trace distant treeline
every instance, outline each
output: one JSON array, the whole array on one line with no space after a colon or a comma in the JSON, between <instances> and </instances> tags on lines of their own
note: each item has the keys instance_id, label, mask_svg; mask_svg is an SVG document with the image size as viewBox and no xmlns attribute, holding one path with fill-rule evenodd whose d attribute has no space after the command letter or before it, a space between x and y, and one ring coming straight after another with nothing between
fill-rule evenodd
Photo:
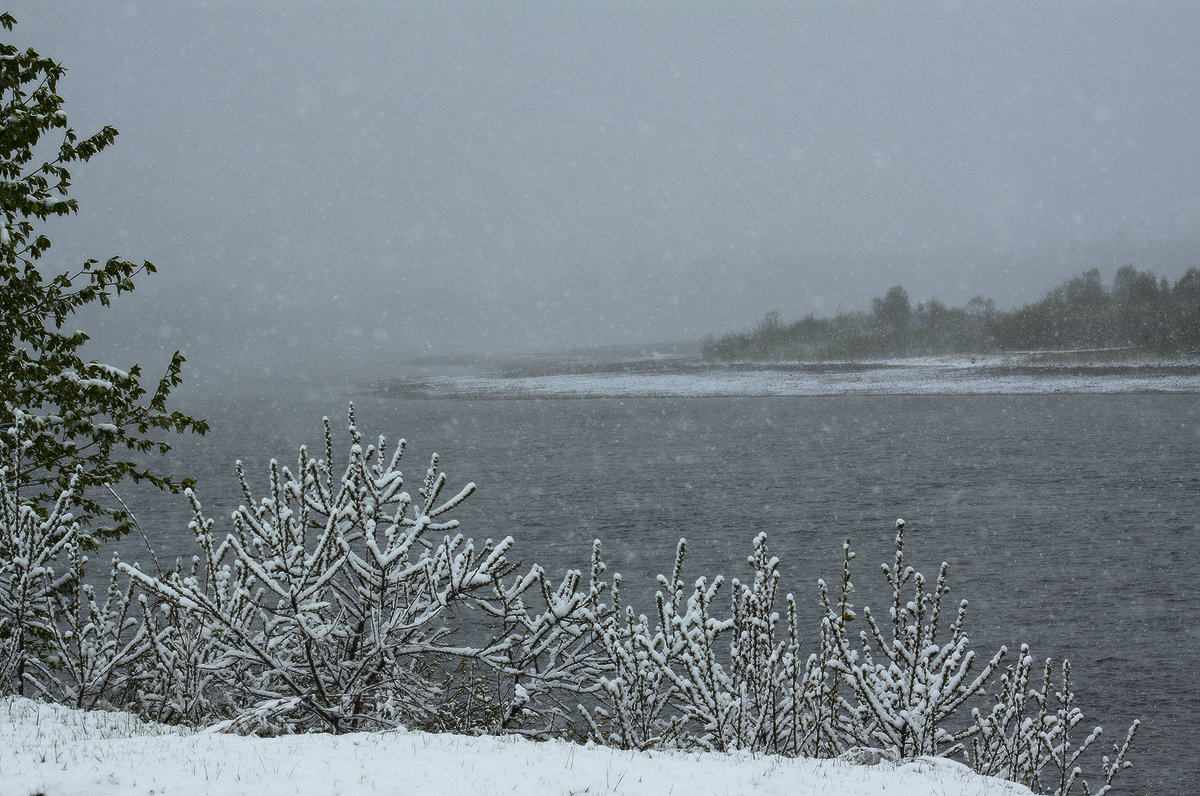
<instances>
[{"instance_id":1,"label":"distant treeline","mask_svg":"<svg viewBox=\"0 0 1200 796\"><path fill-rule=\"evenodd\" d=\"M885 296L873 299L871 311L840 313L833 317L808 316L785 324L777 311L768 313L755 330L704 340L703 355L712 360L810 360L984 353L1006 351L1096 349L1130 349L1158 354L1200 354L1200 269L1192 268L1172 286L1167 280L1129 265L1119 268L1111 286L1105 286L1098 269L1092 269L1051 290L1043 299L1011 311L996 310L993 300L977 296L962 307L950 307L935 298L912 307L907 291L901 286L890 287Z\"/></svg>"}]
</instances>

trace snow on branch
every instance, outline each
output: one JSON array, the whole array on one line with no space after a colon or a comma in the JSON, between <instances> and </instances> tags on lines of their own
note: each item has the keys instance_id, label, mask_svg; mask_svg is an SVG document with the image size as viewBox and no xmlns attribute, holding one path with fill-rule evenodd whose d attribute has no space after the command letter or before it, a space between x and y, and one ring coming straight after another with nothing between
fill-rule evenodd
<instances>
[{"instance_id":1,"label":"snow on branch","mask_svg":"<svg viewBox=\"0 0 1200 796\"><path fill-rule=\"evenodd\" d=\"M536 563L525 570L512 560L514 538L473 540L450 514L475 491L470 483L454 492L436 454L430 458L413 498L400 468L407 444L365 443L350 409L348 455L339 463L328 419L321 459L301 447L293 466L271 461L263 493L257 499L239 462L237 472L244 500L223 535L190 489L195 556L152 574L113 558L103 599L83 576L92 540L73 518L76 482L50 506L35 506L20 493L22 418L10 429L13 456L0 465L0 689L85 707L131 709L148 718L241 733L347 732L399 727L474 733L516 733L536 738L569 737L627 749L679 748L833 758L856 762L947 758L1056 796L1084 793L1107 794L1128 760L1138 723L1085 775L1084 756L1102 736L1098 727L1084 733L1066 661L1039 669L1027 647L1002 671L1006 648L980 657L966 632L967 601L949 602L948 567L943 563L932 583L905 561L903 521L897 521L894 559L881 568L891 598L884 613L853 605L852 549L846 540L839 584L816 584L823 615L814 635L801 632L794 595L779 595L780 565L763 533L754 538L746 577L684 577L688 543L681 538L669 576L660 575L652 612L645 614L622 602L620 574L608 578L599 540L593 543L589 566L553 579Z\"/></svg>"},{"instance_id":2,"label":"snow on branch","mask_svg":"<svg viewBox=\"0 0 1200 796\"><path fill-rule=\"evenodd\" d=\"M344 468L334 465L332 433L326 420L325 458L315 460L302 447L294 470L271 461L267 495L255 501L243 471L238 471L246 501L233 516L233 529L219 542L194 495L192 528L201 551L192 570L153 575L122 563L121 568L171 616L155 654L182 667L180 674L159 683L164 692L145 699L159 705L195 704L194 696L174 691L202 680L227 694L219 719L227 729L284 731L325 730L341 732L397 726L458 726L458 698L489 690L492 706L479 723L498 729L544 732L563 713L555 694L582 691L597 672L592 630L604 587L598 547L590 584L580 592L578 573L570 573L558 590L551 592L539 567L520 577L508 556L513 538L478 543L454 531L459 523L444 516L475 491L472 483L439 504L449 478L433 455L415 501L403 490L402 443L389 455L385 438L365 447L351 409L348 427L351 444ZM549 699L545 717L534 710Z\"/></svg>"}]
</instances>

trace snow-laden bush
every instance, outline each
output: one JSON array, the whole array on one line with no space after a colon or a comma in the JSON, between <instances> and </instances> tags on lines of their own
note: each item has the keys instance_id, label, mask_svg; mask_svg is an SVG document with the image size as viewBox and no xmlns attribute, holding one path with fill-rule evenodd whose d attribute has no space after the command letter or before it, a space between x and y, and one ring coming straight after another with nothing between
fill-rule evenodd
<instances>
[{"instance_id":1,"label":"snow-laden bush","mask_svg":"<svg viewBox=\"0 0 1200 796\"><path fill-rule=\"evenodd\" d=\"M600 706L582 710L594 741L623 748L671 747L753 751L866 761L941 756L965 761L975 770L1026 784L1037 791L1067 796L1076 784L1093 794L1077 763L1100 734L1099 727L1074 746L1069 733L1083 720L1070 687L1068 663L1064 662L1062 690L1051 692L1049 660L1041 691L1030 687L1031 657L1023 646L1020 662L994 680L1006 651L1003 647L979 666L965 629L966 601L959 602L949 627L945 627L948 566L943 562L934 588L904 560L904 522L898 521L894 562L881 567L892 595L886 621L879 623L869 607L862 607L865 629L852 636L853 611L850 566L855 557L847 541L838 596L832 598L824 581L817 583L824 611L815 651L803 657L793 596L787 595L786 624L776 611L779 560L768 554L766 535L760 534L748 559L754 578L746 585L735 580L728 614L715 609L723 577L697 579L689 595L681 576L686 544L680 542L671 579L660 575L654 621L619 603L601 628L609 665ZM1107 793L1117 772L1129 766L1126 756L1138 726L1135 721L1124 742L1099 764L1103 784L1094 794Z\"/></svg>"},{"instance_id":2,"label":"snow-laden bush","mask_svg":"<svg viewBox=\"0 0 1200 796\"><path fill-rule=\"evenodd\" d=\"M1025 784L1035 791L1067 796L1078 783L1086 794L1107 794L1117 773L1130 765L1126 758L1140 723L1133 722L1122 745L1113 746L1114 757L1100 760L1101 787L1093 793L1078 763L1102 732L1097 726L1076 746L1070 734L1085 718L1074 704L1069 661L1062 662L1062 690L1051 691L1052 661L1046 660L1041 691L1031 687L1030 676L1033 659L1023 644L1018 662L1003 673L988 710L985 696L1007 651L1003 646L975 671L976 655L964 630L967 600L960 601L946 638L941 628L949 565L943 562L932 591L923 576L904 561L904 520L897 520L894 563L881 568L893 595L887 618L882 629L869 608L862 609L867 625L853 645L844 623L830 622L839 613L825 600L827 626L833 627L837 650L832 666L853 689L856 704L847 711L852 736L864 746L881 749L899 759L933 755L963 759L975 770ZM847 574L842 583L851 590ZM904 589L911 582L911 595Z\"/></svg>"},{"instance_id":3,"label":"snow-laden bush","mask_svg":"<svg viewBox=\"0 0 1200 796\"><path fill-rule=\"evenodd\" d=\"M857 645L848 635L846 623L831 623L837 648L832 664L851 688L858 706L852 711L851 733L858 745L892 750L900 759L938 755L953 756L962 751L962 740L972 732L971 724L959 730L950 726L965 703L982 693L1006 652L1003 646L975 673L976 653L971 649L964 627L967 601L960 602L946 639L942 623L948 571L948 564L942 563L934 588L930 590L923 575L904 563L904 521L897 520L895 563L881 567L893 594L887 620L881 628L869 606L862 609L867 628L859 632ZM914 588L911 600L904 590L910 580ZM837 614L826 601L827 620Z\"/></svg>"},{"instance_id":4,"label":"snow-laden bush","mask_svg":"<svg viewBox=\"0 0 1200 796\"><path fill-rule=\"evenodd\" d=\"M43 507L24 497L26 456L32 444L25 434L25 418L20 415L5 435L6 460L0 467L0 693L38 696L80 708L114 707L128 700L130 666L146 651L146 635L131 610L132 584L119 585L117 556L113 556L109 585L101 602L93 585L84 580L88 551L97 545L73 516L79 500L79 478L72 479L51 507Z\"/></svg>"},{"instance_id":5,"label":"snow-laden bush","mask_svg":"<svg viewBox=\"0 0 1200 796\"><path fill-rule=\"evenodd\" d=\"M751 583L732 582L731 616L718 617L714 604L725 579L697 579L689 596L682 577L687 542L681 539L670 580L660 574L654 621L620 604L603 625L602 634L611 672L603 681L604 705L583 712L594 740L624 748L697 747L716 750L744 749L790 755L817 755L821 736L816 725L821 716L820 701L826 698L820 657L802 657L794 599L788 594L786 628L775 610L779 578L778 559L769 554L765 534L759 534L749 561L754 573Z\"/></svg>"},{"instance_id":6,"label":"snow-laden bush","mask_svg":"<svg viewBox=\"0 0 1200 796\"><path fill-rule=\"evenodd\" d=\"M758 534L748 560L753 575L747 584L734 578L728 615L716 608L724 577L698 578L689 592L682 577L687 542L681 539L670 579L660 574L654 621L620 604L602 628L611 674L604 680L603 705L584 712L594 741L625 748L679 747L724 750L740 749L794 756L833 757L850 747L856 738L847 728L853 709L839 691L836 637L829 622L823 623L816 653L803 650L794 596L787 594L785 618L777 610L780 560L769 553L766 534ZM847 597L851 589L846 569L839 624L853 616Z\"/></svg>"},{"instance_id":7,"label":"snow-laden bush","mask_svg":"<svg viewBox=\"0 0 1200 796\"><path fill-rule=\"evenodd\" d=\"M0 469L0 689L85 707L119 707L153 719L238 732L352 731L402 726L460 732L584 738L621 748L735 750L865 761L944 756L1056 796L1092 792L1078 764L1101 732L1082 733L1066 661L1056 691L1049 660L1038 684L1028 648L1003 672L1004 647L980 663L965 631L966 601L949 610L946 564L932 586L904 558L904 523L898 521L894 561L881 567L892 598L882 621L865 605L857 623L848 540L836 593L818 581L823 617L813 637L801 632L793 595L779 596L780 566L763 533L755 538L746 582L714 576L684 582L686 543L681 539L670 578L661 575L652 618L621 602L619 574L608 585L598 540L587 572L570 571L555 585L537 564L524 570L510 560L513 538L475 544L448 515L475 490L471 483L447 498L447 479L434 455L413 498L398 467L406 445L365 444L350 410L350 455L335 466L333 436L327 419L322 459L301 448L294 469L272 462L266 496L256 501L239 463L244 502L221 537L190 490L197 555L155 575L113 559L103 598L84 577L91 539L73 518L74 486L51 507L35 506L21 494L20 424L10 430L12 457ZM1100 763L1098 796L1109 792L1137 731L1137 723Z\"/></svg>"},{"instance_id":8,"label":"snow-laden bush","mask_svg":"<svg viewBox=\"0 0 1200 796\"><path fill-rule=\"evenodd\" d=\"M69 570L75 574L69 581L72 588L59 593L53 602L54 620L49 626L51 633L51 670L32 682L39 696L81 709L119 709L134 702L138 693L136 672L151 646L147 629L137 615L133 583L121 575L119 555L113 555L108 573L108 583L102 598L98 597L94 586L84 580L87 559L77 545L69 550Z\"/></svg>"},{"instance_id":9,"label":"snow-laden bush","mask_svg":"<svg viewBox=\"0 0 1200 796\"><path fill-rule=\"evenodd\" d=\"M19 695L38 691L36 684L47 679L53 647L56 602L61 591L73 591L78 570L65 565L69 552L77 548L84 532L70 512L79 485L76 478L71 481L68 488L44 514L22 497L18 454L0 469L0 693L15 693Z\"/></svg>"},{"instance_id":10,"label":"snow-laden bush","mask_svg":"<svg viewBox=\"0 0 1200 796\"><path fill-rule=\"evenodd\" d=\"M588 585L581 590L581 574L573 571L553 590L540 566L521 574L507 557L513 538L477 543L457 532L458 522L446 516L475 490L472 483L444 499L447 477L434 454L415 499L406 491L399 464L406 445L403 440L390 453L385 438L365 445L350 409L350 454L343 470L335 471L332 434L325 420L325 458L314 458L302 447L294 470L272 461L268 494L256 503L239 462L238 471L245 502L233 516L233 531L219 539L195 495L189 492L195 515L190 525L201 551L191 565L158 577L127 565L121 567L159 604L147 607L158 679L147 683L141 698L151 714L204 722L220 718L225 729L281 731L327 730L337 732L407 725L490 731L519 729L537 734L561 725L561 694L591 690L598 674L593 631L603 587L597 546Z\"/></svg>"},{"instance_id":11,"label":"snow-laden bush","mask_svg":"<svg viewBox=\"0 0 1200 796\"><path fill-rule=\"evenodd\" d=\"M1084 778L1078 762L1101 735L1101 727L1092 729L1077 746L1071 740L1071 733L1084 719L1083 713L1075 704L1070 679L1070 663L1064 660L1061 667L1061 690L1054 690L1052 683L1054 668L1051 659L1045 660L1041 689L1034 688L1031 679L1034 661L1027 646L1022 645L1019 661L1002 675L993 705L989 711L973 710L967 762L978 772L1026 784L1034 791L1067 796L1076 784L1081 784L1084 792L1100 796L1110 792L1115 774L1131 766L1126 758L1140 725L1138 721L1133 722L1121 744L1112 746L1113 757L1102 756L1100 771L1104 784L1093 793Z\"/></svg>"}]
</instances>

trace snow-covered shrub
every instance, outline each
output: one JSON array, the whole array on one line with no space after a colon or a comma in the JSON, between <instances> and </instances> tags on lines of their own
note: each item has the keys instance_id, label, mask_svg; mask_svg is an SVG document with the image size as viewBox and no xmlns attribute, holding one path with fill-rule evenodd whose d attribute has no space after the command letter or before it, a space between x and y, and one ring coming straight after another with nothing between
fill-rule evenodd
<instances>
[{"instance_id":1,"label":"snow-covered shrub","mask_svg":"<svg viewBox=\"0 0 1200 796\"><path fill-rule=\"evenodd\" d=\"M135 672L150 646L147 628L138 615L133 583L119 572L120 558L114 553L108 575L109 581L102 600L98 597L94 586L84 580L87 557L76 543L68 550L69 568L75 575L69 582L71 588L56 594L51 603L55 621L50 624L51 670L31 683L38 696L81 709L120 709L132 703L136 697Z\"/></svg>"},{"instance_id":2,"label":"snow-covered shrub","mask_svg":"<svg viewBox=\"0 0 1200 796\"><path fill-rule=\"evenodd\" d=\"M502 689L508 704L497 730L512 731L540 738L565 733L574 737L584 733L573 726L580 697L599 691L606 664L600 630L614 614L614 608L601 601L609 586L603 578L606 567L602 560L600 540L594 541L586 585L579 570L569 570L554 589L541 566L535 565L526 574L499 588L499 595L505 611L501 628L488 646L486 660L505 676L511 685Z\"/></svg>"},{"instance_id":3,"label":"snow-covered shrub","mask_svg":"<svg viewBox=\"0 0 1200 796\"><path fill-rule=\"evenodd\" d=\"M820 600L824 613L820 626L818 651L810 656L805 675L812 736L800 753L820 758L844 756L858 746L861 722L860 710L845 696L853 690L842 691L842 647L839 641L845 637L846 625L857 617L851 599L854 589L851 577L851 565L856 557L848 539L843 542L843 562L837 599L831 600L827 584L820 578L817 583Z\"/></svg>"},{"instance_id":4,"label":"snow-covered shrub","mask_svg":"<svg viewBox=\"0 0 1200 796\"><path fill-rule=\"evenodd\" d=\"M74 590L78 575L77 569L66 565L67 553L77 547L84 532L70 513L79 481L73 479L48 512L40 513L34 505L21 498L19 472L19 455L14 455L8 466L0 467L0 693L28 694L38 691L34 684L53 679L50 671L55 631L57 597L60 592Z\"/></svg>"},{"instance_id":5,"label":"snow-covered shrub","mask_svg":"<svg viewBox=\"0 0 1200 796\"><path fill-rule=\"evenodd\" d=\"M619 603L619 576L614 576L614 610L601 625L601 636L610 671L602 681L601 705L581 709L594 741L624 748L682 747L722 750L743 749L781 754L877 761L942 756L963 760L978 771L1023 783L1038 791L1067 796L1076 782L1091 794L1077 763L1099 735L1098 728L1075 746L1070 733L1084 718L1073 702L1068 664L1064 663L1062 690L1051 692L1049 661L1041 691L1029 687L1032 659L1023 647L1019 663L1002 674L988 710L989 690L1005 652L1003 647L979 667L964 628L966 601L961 602L946 628L947 565L943 564L934 587L904 561L904 522L897 521L895 561L881 567L892 593L887 619L879 623L869 607L861 608L865 629L852 636L851 625L856 619L850 568L855 555L846 541L838 595L817 582L824 613L813 653L803 656L793 596L787 595L787 627L776 610L779 560L769 555L765 535L759 534L749 559L754 579L744 584L734 580L729 614L721 615L715 608L723 577L697 579L689 592L681 576L687 544L681 539L671 577L660 576L654 621ZM1129 766L1126 757L1137 728L1136 721L1123 743L1101 761L1102 793L1107 793L1117 772Z\"/></svg>"},{"instance_id":6,"label":"snow-covered shrub","mask_svg":"<svg viewBox=\"0 0 1200 796\"><path fill-rule=\"evenodd\" d=\"M976 654L970 647L963 625L968 602L962 600L945 637L942 622L948 567L944 562L932 591L921 574L904 563L903 537L905 521L897 520L895 563L881 566L892 592L892 603L882 628L868 606L862 609L867 628L859 632L857 645L852 642L846 627L827 606L827 615L838 650L832 664L851 688L857 704L851 714L851 733L860 746L889 749L902 759L938 755L953 756L962 750L961 742L974 729L958 711L968 701L982 693L1007 650L1002 647L975 673ZM912 581L912 599L907 598L905 587ZM951 728L953 718L960 718L957 729Z\"/></svg>"},{"instance_id":7,"label":"snow-covered shrub","mask_svg":"<svg viewBox=\"0 0 1200 796\"><path fill-rule=\"evenodd\" d=\"M978 772L1026 784L1036 792L1068 796L1077 783L1091 796L1109 793L1116 773L1131 766L1127 757L1139 725L1135 720L1121 745L1113 745L1113 757L1100 760L1101 787L1093 793L1078 763L1102 732L1098 726L1076 745L1070 734L1085 718L1074 702L1068 660L1062 663L1062 690L1052 690L1053 663L1046 661L1040 691L1031 682L1033 658L1023 644L1018 661L1001 674L990 707L982 706L1006 650L1003 646L975 673L975 656L964 629L967 601L960 602L947 639L940 631L948 568L943 562L934 588L930 591L923 576L904 563L904 520L898 520L894 564L880 567L893 593L887 621L880 627L869 608L862 609L869 629L860 632L857 644L852 644L843 621L844 609L822 596L826 611L825 628L832 629L837 651L830 665L853 691L853 703L839 698L840 714L836 724L858 748L844 750L851 754L870 748L896 760L935 755L962 759ZM843 577L843 595L853 591L847 568L852 555L848 552ZM909 600L904 589L911 582L912 592Z\"/></svg>"},{"instance_id":8,"label":"snow-covered shrub","mask_svg":"<svg viewBox=\"0 0 1200 796\"><path fill-rule=\"evenodd\" d=\"M681 539L670 580L660 574L654 623L628 607L611 615L603 627L603 638L612 673L603 680L605 704L585 713L594 740L622 747L643 749L659 746L696 747L719 750L743 749L793 755L810 753L816 749L815 704L825 697L818 656L802 657L794 599L788 594L786 630L781 628L781 618L776 609L779 560L769 554L765 534L758 535L748 561L754 572L752 582L733 581L730 616L715 616L714 604L725 579L697 579L689 595L681 576L687 544Z\"/></svg>"},{"instance_id":9,"label":"snow-covered shrub","mask_svg":"<svg viewBox=\"0 0 1200 796\"><path fill-rule=\"evenodd\" d=\"M37 693L36 684L46 680L51 668L57 597L60 592L73 590L78 576L77 568L65 565L68 555L87 536L71 512L79 492L79 478L72 478L50 507L39 506L21 494L26 482L25 472L33 444L26 432L26 417L18 412L11 426L4 428L0 448L5 458L0 464L0 693Z\"/></svg>"},{"instance_id":10,"label":"snow-covered shrub","mask_svg":"<svg viewBox=\"0 0 1200 796\"><path fill-rule=\"evenodd\" d=\"M131 705L140 715L157 722L198 725L217 717L225 717L235 714L239 703L228 683L236 673L222 669L219 660L222 652L213 641L221 636L220 630L213 632L199 614L176 602L161 600L142 594L138 597L148 637L148 652L138 661L132 678L137 685L136 697ZM177 561L173 572L159 577L166 579L177 577L186 571L189 578L198 583L203 573L215 571L213 522L203 516L199 501L190 491L187 495L193 506L194 520L190 525L203 552L193 557L187 571L182 561Z\"/></svg>"},{"instance_id":11,"label":"snow-covered shrub","mask_svg":"<svg viewBox=\"0 0 1200 796\"><path fill-rule=\"evenodd\" d=\"M1081 784L1084 793L1093 794L1078 762L1101 735L1101 728L1095 727L1076 747L1071 740L1071 733L1085 718L1075 703L1070 680L1070 663L1064 660L1061 669L1061 690L1053 690L1052 681L1054 670L1051 659L1045 661L1040 691L1031 680L1034 660L1027 646L1022 645L1019 660L1002 674L994 703L989 711L972 710L974 726L968 747L968 761L972 768L981 773L1023 783L1036 792L1067 796L1076 784ZM1113 758L1102 757L1100 774L1104 783L1094 794L1100 796L1109 792L1116 773L1133 765L1125 759L1141 723L1134 720L1122 744L1113 746Z\"/></svg>"},{"instance_id":12,"label":"snow-covered shrub","mask_svg":"<svg viewBox=\"0 0 1200 796\"><path fill-rule=\"evenodd\" d=\"M683 581L686 542L681 539L670 578L660 575L653 619L621 603L620 575L613 575L611 606L599 541L594 543L588 572L569 571L555 584L537 564L522 572L509 558L512 537L476 546L447 515L473 492L473 483L444 499L447 480L435 454L413 499L398 466L406 445L365 444L350 410L350 456L336 471L332 431L325 420L324 458L313 458L301 447L294 470L272 461L267 496L256 502L239 462L238 473L245 502L233 516L233 530L221 537L190 490L197 555L166 572L148 573L114 558L103 600L85 577L86 551L95 544L72 517L77 482L50 507L33 505L21 496L21 423L6 431L8 458L0 468L0 691L34 695L76 706L129 708L151 718L244 732L349 731L404 725L426 729L583 738L623 748L695 748L869 760L958 757L977 770L1062 796L1077 786L1092 794L1078 763L1101 733L1074 734L1084 717L1074 703L1068 662L1061 665L1061 690L1054 690L1049 660L1038 687L1028 649L996 679L1004 647L979 666L964 629L966 602L960 602L948 627L946 563L933 586L904 561L904 522L897 521L895 561L881 567L892 596L886 619L862 607L863 629L856 636L849 540L836 597L818 581L823 614L812 652L805 652L792 594L779 612L779 560L769 553L765 533L755 538L748 581L731 580L728 614L719 610L722 576ZM1108 794L1136 735L1138 723L1099 765L1100 794Z\"/></svg>"},{"instance_id":13,"label":"snow-covered shrub","mask_svg":"<svg viewBox=\"0 0 1200 796\"><path fill-rule=\"evenodd\" d=\"M644 750L659 747L686 746L684 726L687 720L672 706L672 689L666 674L668 652L664 633L653 630L645 615L636 616L631 606L622 606L620 596L620 575L613 575L613 611L600 628L600 637L606 657L606 669L600 680L599 706L579 706L589 730L589 737L598 742L620 748ZM665 625L661 591L658 629Z\"/></svg>"},{"instance_id":14,"label":"snow-covered shrub","mask_svg":"<svg viewBox=\"0 0 1200 796\"><path fill-rule=\"evenodd\" d=\"M119 587L116 557L113 561L110 581L103 601L98 600L94 587L85 581L86 551L96 544L74 517L80 481L73 478L51 507L41 506L23 497L24 480L21 476L30 443L25 434L25 418L20 415L5 436L6 460L0 468L0 692L36 696L83 708L109 707L124 701L130 665L145 651L144 631L130 610L132 586Z\"/></svg>"},{"instance_id":15,"label":"snow-covered shrub","mask_svg":"<svg viewBox=\"0 0 1200 796\"><path fill-rule=\"evenodd\" d=\"M473 483L444 500L447 479L434 455L415 500L406 490L399 464L406 443L389 452L385 438L367 446L358 431L350 408L350 458L339 476L334 469L332 432L325 420L325 458L313 458L302 448L294 471L272 461L268 495L257 503L238 464L245 503L233 516L234 531L219 540L194 495L192 529L201 550L190 569L155 576L124 564L122 568L160 603L148 613L158 666L166 672L144 695L145 704L188 721L222 719L224 729L294 731L321 729L339 732L403 725L462 728L463 698L478 705L482 693L499 703L481 712L490 726L470 726L474 731L531 730L542 720L549 729L565 711L553 702L563 692L580 693L595 679L593 629L603 587L597 545L589 588L579 592L580 573L571 573L553 591L539 566L520 576L508 558L512 537L475 546L446 515L474 491ZM545 604L534 611L527 600Z\"/></svg>"}]
</instances>

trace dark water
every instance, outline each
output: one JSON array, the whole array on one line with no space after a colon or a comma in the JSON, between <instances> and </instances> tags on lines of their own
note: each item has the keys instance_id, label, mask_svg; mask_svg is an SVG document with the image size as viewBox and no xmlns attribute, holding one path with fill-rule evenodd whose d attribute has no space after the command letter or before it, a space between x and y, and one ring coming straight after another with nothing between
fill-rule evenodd
<instances>
[{"instance_id":1,"label":"dark water","mask_svg":"<svg viewBox=\"0 0 1200 796\"><path fill-rule=\"evenodd\" d=\"M669 570L679 536L689 538L689 574L744 575L752 537L764 530L783 563L785 584L816 617L816 578L837 581L841 541L849 536L857 553L857 602L883 607L879 562L891 561L894 519L908 520L908 562L930 576L947 560L953 599L969 598L968 632L981 655L1028 642L1036 659L1070 657L1077 697L1087 725L1104 724L1104 751L1120 740L1134 717L1144 720L1133 758L1136 768L1119 780L1118 793L1192 794L1200 782L1200 626L1195 603L1200 581L1200 398L1194 395L996 395L511 401L355 399L362 430L410 440L405 470L413 487L436 449L454 487L475 480L480 489L457 513L465 532L476 537L514 536L520 556L553 569L586 566L592 538L603 539L610 572L617 571L648 611L654 573ZM319 449L321 415L343 416L345 397L263 398L196 402L215 429L205 441L180 446L179 467L199 477L201 499L218 519L237 505L231 462L243 457L253 485L265 486L267 459L291 460L302 441ZM162 555L189 554L185 506L137 497L137 506Z\"/></svg>"}]
</instances>

